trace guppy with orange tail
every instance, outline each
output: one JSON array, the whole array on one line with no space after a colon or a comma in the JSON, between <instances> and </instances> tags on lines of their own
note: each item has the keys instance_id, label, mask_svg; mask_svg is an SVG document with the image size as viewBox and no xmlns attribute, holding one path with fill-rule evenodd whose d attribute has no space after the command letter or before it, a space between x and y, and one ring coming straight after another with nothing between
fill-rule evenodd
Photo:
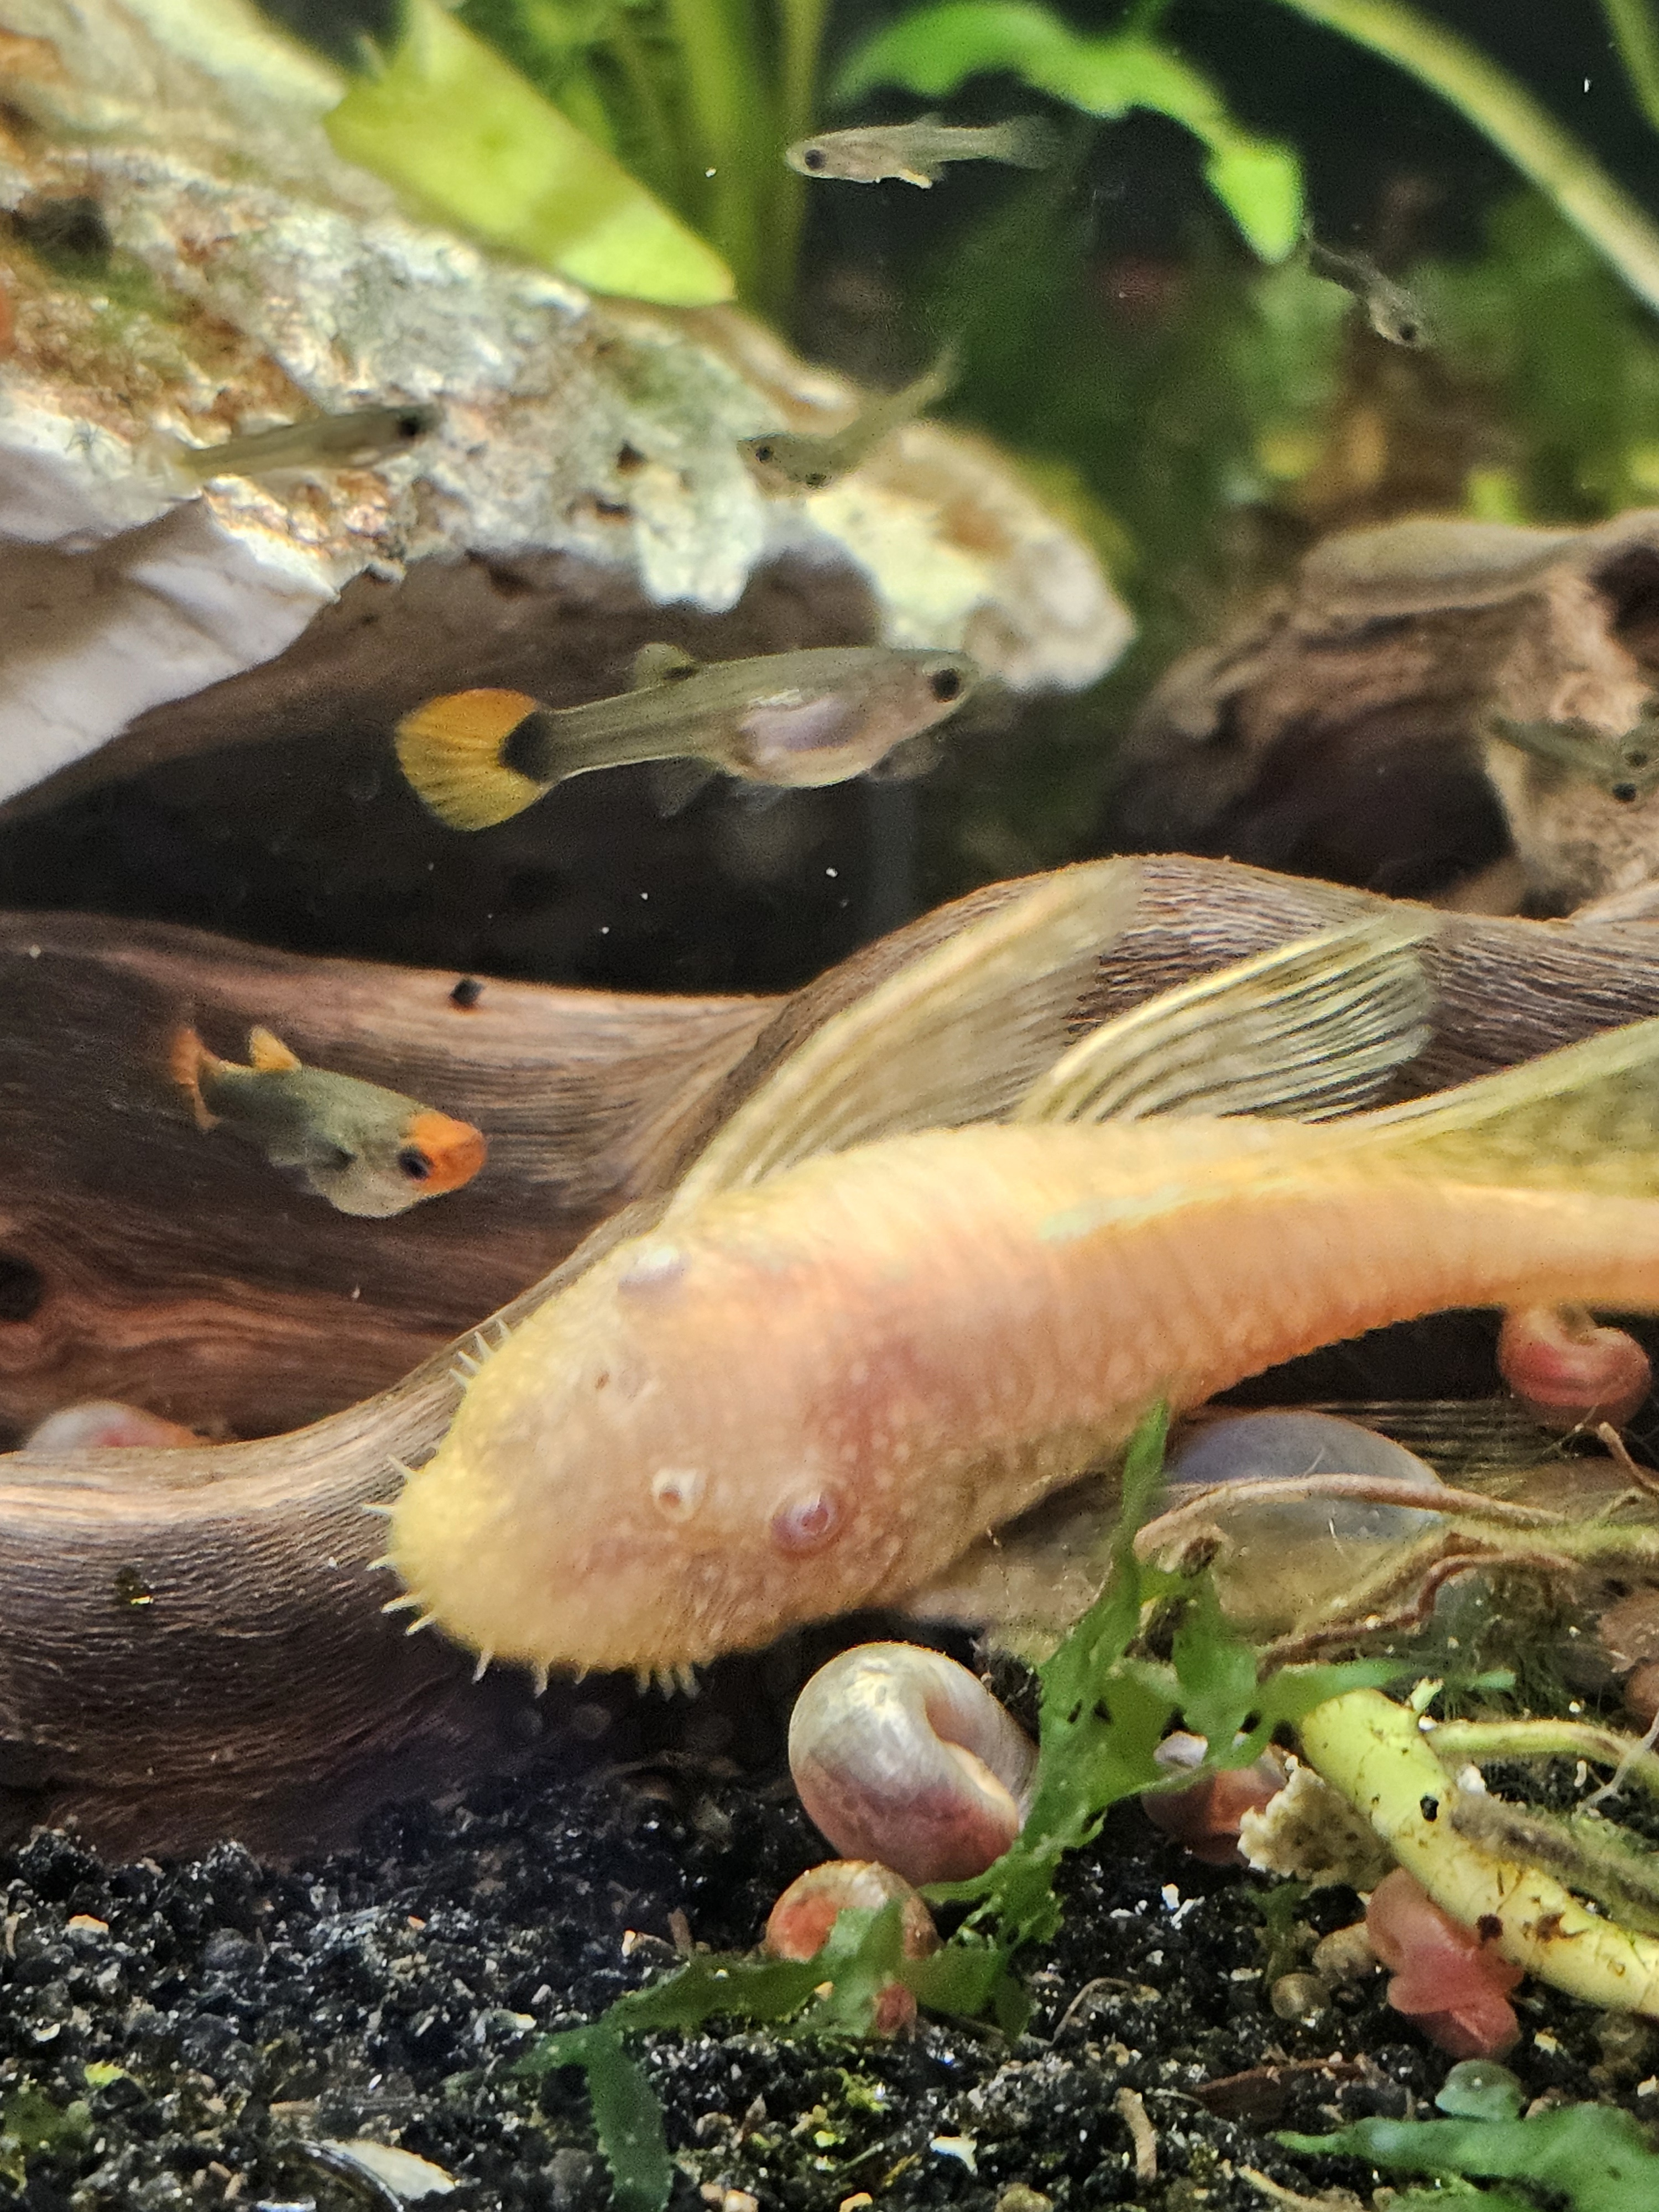
<instances>
[{"instance_id":1,"label":"guppy with orange tail","mask_svg":"<svg viewBox=\"0 0 1659 2212\"><path fill-rule=\"evenodd\" d=\"M537 1665L671 1670L769 1639L796 1622L897 1600L925 1585L980 1535L1110 1455L1155 1399L1188 1408L1255 1372L1370 1328L1450 1307L1574 1302L1659 1311L1659 1020L1612 1032L1445 1094L1321 1125L1221 1115L1242 1099L1296 1111L1294 1068L1315 1085L1328 1057L1318 1030L1279 1030L1289 1069L1271 1100L1262 1063L1237 1071L1203 1021L1170 1024L1157 1000L1073 1048L1005 1124L931 1129L869 1141L827 1060L771 1079L850 1149L804 1160L788 1149L692 1176L655 1230L619 1244L533 1315L471 1381L448 1436L394 1505L389 1558L426 1617L476 1650ZM1117 1087L1090 1079L1097 1040L1139 1026L1144 1054L1117 1053ZM1123 1111L1138 1079L1153 1119L1084 1127L1077 1120ZM1276 1009L1270 996L1257 1029L1270 1043ZM963 959L970 929L939 950Z\"/></svg>"},{"instance_id":2,"label":"guppy with orange tail","mask_svg":"<svg viewBox=\"0 0 1659 2212\"><path fill-rule=\"evenodd\" d=\"M478 1129L410 1097L353 1077L307 1067L268 1030L256 1026L249 1035L250 1065L241 1066L213 1055L192 1028L181 1026L171 1040L171 1069L204 1131L219 1122L262 1149L273 1165L301 1169L308 1187L344 1214L385 1218L467 1183L485 1162L487 1141Z\"/></svg>"}]
</instances>

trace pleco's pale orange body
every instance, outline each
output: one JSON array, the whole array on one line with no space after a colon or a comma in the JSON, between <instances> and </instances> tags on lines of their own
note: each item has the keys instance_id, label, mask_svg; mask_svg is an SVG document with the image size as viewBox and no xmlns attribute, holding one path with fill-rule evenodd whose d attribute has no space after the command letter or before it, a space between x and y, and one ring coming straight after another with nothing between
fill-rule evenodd
<instances>
[{"instance_id":1,"label":"pleco's pale orange body","mask_svg":"<svg viewBox=\"0 0 1659 2212\"><path fill-rule=\"evenodd\" d=\"M989 1126L899 1137L817 1160L683 1209L657 1234L623 1244L540 1310L471 1382L448 1437L396 1505L391 1555L409 1589L445 1630L475 1649L542 1666L672 1668L763 1642L792 1624L894 1598L927 1582L980 1535L1110 1451L1157 1397L1182 1408L1282 1359L1381 1324L1452 1306L1569 1302L1659 1310L1659 1199L1585 1193L1569 1165L1546 1188L1515 1188L1472 1151L1432 1162L1360 1118L1328 1127L1200 1119L1089 1127Z\"/></svg>"}]
</instances>

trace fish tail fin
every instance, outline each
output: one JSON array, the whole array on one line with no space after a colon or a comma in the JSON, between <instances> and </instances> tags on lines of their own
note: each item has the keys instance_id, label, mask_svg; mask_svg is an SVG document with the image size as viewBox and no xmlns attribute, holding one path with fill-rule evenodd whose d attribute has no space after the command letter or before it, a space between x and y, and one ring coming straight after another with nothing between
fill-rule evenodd
<instances>
[{"instance_id":1,"label":"fish tail fin","mask_svg":"<svg viewBox=\"0 0 1659 2212\"><path fill-rule=\"evenodd\" d=\"M530 696L507 690L475 689L427 700L397 725L394 746L402 772L426 807L450 828L480 830L510 819L541 797L544 787L506 764L506 749L514 732L539 705Z\"/></svg>"},{"instance_id":2,"label":"fish tail fin","mask_svg":"<svg viewBox=\"0 0 1659 2212\"><path fill-rule=\"evenodd\" d=\"M1659 1198L1659 1019L1650 1019L1602 1034L1441 1094L1364 1114L1329 1131L1339 1148L1352 1142L1380 1164L1461 1182L1521 1188L1572 1189L1593 1195Z\"/></svg>"},{"instance_id":3,"label":"fish tail fin","mask_svg":"<svg viewBox=\"0 0 1659 2212\"><path fill-rule=\"evenodd\" d=\"M253 1069L261 1073L293 1072L302 1065L297 1055L270 1030L262 1025L256 1025L249 1031L248 1046L250 1063Z\"/></svg>"},{"instance_id":4,"label":"fish tail fin","mask_svg":"<svg viewBox=\"0 0 1659 2212\"><path fill-rule=\"evenodd\" d=\"M994 157L1006 164L1028 169L1042 169L1050 167L1059 157L1062 144L1061 133L1048 118L1035 114L1012 118L1000 126Z\"/></svg>"},{"instance_id":5,"label":"fish tail fin","mask_svg":"<svg viewBox=\"0 0 1659 2212\"><path fill-rule=\"evenodd\" d=\"M190 1102L198 1127L204 1131L213 1128L218 1118L208 1108L200 1086L203 1073L224 1066L205 1047L193 1025L182 1023L173 1033L169 1040L168 1063L172 1079L185 1094Z\"/></svg>"},{"instance_id":6,"label":"fish tail fin","mask_svg":"<svg viewBox=\"0 0 1659 2212\"><path fill-rule=\"evenodd\" d=\"M414 1176L421 1183L422 1195L434 1195L459 1188L471 1179L484 1164L488 1142L477 1127L433 1109L423 1109L410 1117L403 1133L404 1152L419 1155L425 1170Z\"/></svg>"}]
</instances>

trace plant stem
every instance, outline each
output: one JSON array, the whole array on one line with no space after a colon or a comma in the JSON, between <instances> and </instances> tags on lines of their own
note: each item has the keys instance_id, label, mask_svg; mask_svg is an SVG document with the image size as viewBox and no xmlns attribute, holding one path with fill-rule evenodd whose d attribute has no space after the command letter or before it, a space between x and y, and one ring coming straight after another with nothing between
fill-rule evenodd
<instances>
[{"instance_id":1,"label":"plant stem","mask_svg":"<svg viewBox=\"0 0 1659 2212\"><path fill-rule=\"evenodd\" d=\"M1595 1724L1557 1718L1520 1718L1491 1722L1449 1721L1438 1723L1425 1739L1443 1761L1571 1757L1619 1769L1651 1796L1659 1796L1659 1757L1643 1749L1640 1741Z\"/></svg>"},{"instance_id":2,"label":"plant stem","mask_svg":"<svg viewBox=\"0 0 1659 2212\"><path fill-rule=\"evenodd\" d=\"M1602 9L1633 94L1650 125L1659 131L1659 30L1650 12L1650 0L1601 0Z\"/></svg>"},{"instance_id":3,"label":"plant stem","mask_svg":"<svg viewBox=\"0 0 1659 2212\"><path fill-rule=\"evenodd\" d=\"M708 234L733 270L741 293L752 298L759 267L759 197L750 132L765 131L769 108L755 69L752 27L739 0L666 0L666 13L678 47L695 153L702 167L714 173L708 179Z\"/></svg>"},{"instance_id":4,"label":"plant stem","mask_svg":"<svg viewBox=\"0 0 1659 2212\"><path fill-rule=\"evenodd\" d=\"M641 166L651 171L647 179L660 194L682 209L690 210L696 201L694 173L643 43L624 10L619 12L607 35L604 50L631 109L636 134L641 148Z\"/></svg>"},{"instance_id":5,"label":"plant stem","mask_svg":"<svg viewBox=\"0 0 1659 2212\"><path fill-rule=\"evenodd\" d=\"M1507 155L1595 245L1647 305L1659 310L1659 230L1640 206L1600 167L1585 149L1553 118L1530 92L1460 36L1419 15L1401 0L1279 0L1286 7L1392 61L1445 98Z\"/></svg>"},{"instance_id":6,"label":"plant stem","mask_svg":"<svg viewBox=\"0 0 1659 2212\"><path fill-rule=\"evenodd\" d=\"M778 55L777 152L811 132L814 125L818 62L829 0L775 0L779 40ZM780 163L781 177L772 198L768 242L768 264L763 287L768 306L776 313L784 307L792 283L804 210L804 179Z\"/></svg>"}]
</instances>

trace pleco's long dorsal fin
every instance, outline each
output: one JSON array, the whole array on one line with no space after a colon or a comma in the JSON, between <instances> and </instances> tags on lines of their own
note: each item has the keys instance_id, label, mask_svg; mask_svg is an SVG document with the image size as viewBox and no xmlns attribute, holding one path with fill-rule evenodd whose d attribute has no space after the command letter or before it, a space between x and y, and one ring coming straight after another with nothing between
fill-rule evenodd
<instances>
[{"instance_id":1,"label":"pleco's long dorsal fin","mask_svg":"<svg viewBox=\"0 0 1659 2212\"><path fill-rule=\"evenodd\" d=\"M1064 870L920 955L813 1032L734 1114L695 1161L670 1205L669 1217L717 1191L750 1185L811 1157L921 1128L957 1126L1005 1115L1054 1053L1102 957L1127 925L1139 895L1141 870L1133 860L1114 860Z\"/></svg>"},{"instance_id":2,"label":"pleco's long dorsal fin","mask_svg":"<svg viewBox=\"0 0 1659 2212\"><path fill-rule=\"evenodd\" d=\"M262 1073L291 1071L300 1069L301 1063L297 1055L269 1030L262 1026L255 1026L249 1032L248 1047L251 1066Z\"/></svg>"},{"instance_id":3,"label":"pleco's long dorsal fin","mask_svg":"<svg viewBox=\"0 0 1659 2212\"><path fill-rule=\"evenodd\" d=\"M663 641L641 645L635 655L631 667L630 689L647 689L669 681L678 681L699 672L702 664L681 647Z\"/></svg>"},{"instance_id":4,"label":"pleco's long dorsal fin","mask_svg":"<svg viewBox=\"0 0 1659 2212\"><path fill-rule=\"evenodd\" d=\"M1608 1031L1441 1094L1366 1113L1330 1133L1332 1163L1360 1164L1389 1172L1421 1173L1455 1182L1525 1188L1571 1188L1601 1196L1659 1197L1659 1018Z\"/></svg>"},{"instance_id":5,"label":"pleco's long dorsal fin","mask_svg":"<svg viewBox=\"0 0 1659 2212\"><path fill-rule=\"evenodd\" d=\"M1426 1041L1433 995L1416 950L1438 927L1434 916L1382 915L1362 919L1233 965L1155 998L1084 1036L1031 1086L1012 1117L1019 1121L1095 1121L1159 1115L1257 1115L1316 1120L1347 1110L1369 1100L1393 1069L1415 1054Z\"/></svg>"}]
</instances>

